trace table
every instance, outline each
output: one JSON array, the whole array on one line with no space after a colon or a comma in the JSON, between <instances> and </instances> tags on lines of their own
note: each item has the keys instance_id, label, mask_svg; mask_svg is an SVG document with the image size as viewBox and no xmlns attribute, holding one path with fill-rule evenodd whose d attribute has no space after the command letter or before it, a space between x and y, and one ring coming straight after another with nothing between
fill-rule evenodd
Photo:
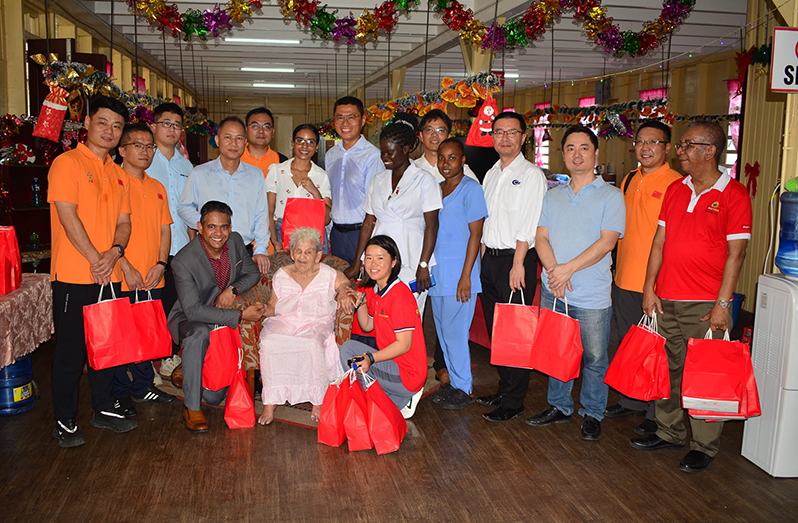
<instances>
[{"instance_id":1,"label":"table","mask_svg":"<svg viewBox=\"0 0 798 523\"><path fill-rule=\"evenodd\" d=\"M20 288L8 294L0 296L0 368L15 363L16 359L31 353L42 343L50 338L54 331L52 307L52 292L49 274L23 273Z\"/></svg>"}]
</instances>

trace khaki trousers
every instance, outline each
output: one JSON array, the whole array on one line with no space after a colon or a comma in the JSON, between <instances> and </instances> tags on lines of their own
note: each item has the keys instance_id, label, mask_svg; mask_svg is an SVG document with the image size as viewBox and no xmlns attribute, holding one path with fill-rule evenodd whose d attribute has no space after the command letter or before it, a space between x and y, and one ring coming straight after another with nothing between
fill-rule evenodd
<instances>
[{"instance_id":1,"label":"khaki trousers","mask_svg":"<svg viewBox=\"0 0 798 523\"><path fill-rule=\"evenodd\" d=\"M681 406L681 382L689 338L703 339L709 327L709 321L699 321L714 307L714 302L698 301L676 301L662 300L664 314L657 318L659 333L666 338L665 347L668 359L671 389L670 399L655 401L655 420L658 426L657 435L664 440L676 444L683 444L688 440L684 420L687 413ZM692 435L690 450L698 450L712 456L717 455L723 422L710 422L689 418ZM713 338L718 339L722 338L724 332L719 330L713 333Z\"/></svg>"}]
</instances>

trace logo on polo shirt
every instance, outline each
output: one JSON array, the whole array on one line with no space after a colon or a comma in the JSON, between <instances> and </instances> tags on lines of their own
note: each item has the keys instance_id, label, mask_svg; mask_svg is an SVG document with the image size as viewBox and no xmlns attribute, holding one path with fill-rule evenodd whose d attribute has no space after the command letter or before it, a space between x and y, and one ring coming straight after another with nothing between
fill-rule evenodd
<instances>
[{"instance_id":1,"label":"logo on polo shirt","mask_svg":"<svg viewBox=\"0 0 798 523\"><path fill-rule=\"evenodd\" d=\"M93 176L91 172L87 172L87 178L89 183L93 183Z\"/></svg>"},{"instance_id":2,"label":"logo on polo shirt","mask_svg":"<svg viewBox=\"0 0 798 523\"><path fill-rule=\"evenodd\" d=\"M719 215L720 211L720 205L718 201L714 201L705 211L706 212L715 215Z\"/></svg>"},{"instance_id":3,"label":"logo on polo shirt","mask_svg":"<svg viewBox=\"0 0 798 523\"><path fill-rule=\"evenodd\" d=\"M662 193L658 191L654 191L656 192L652 193L652 197L656 199L661 199L662 197Z\"/></svg>"},{"instance_id":4,"label":"logo on polo shirt","mask_svg":"<svg viewBox=\"0 0 798 523\"><path fill-rule=\"evenodd\" d=\"M388 318L390 316L386 314L384 308L382 308L381 310L380 308L379 316L384 318Z\"/></svg>"},{"instance_id":5,"label":"logo on polo shirt","mask_svg":"<svg viewBox=\"0 0 798 523\"><path fill-rule=\"evenodd\" d=\"M122 182L123 181L118 179L118 181L119 185L125 186L124 185L124 183Z\"/></svg>"},{"instance_id":6,"label":"logo on polo shirt","mask_svg":"<svg viewBox=\"0 0 798 523\"><path fill-rule=\"evenodd\" d=\"M521 185L521 182L519 180L515 179L512 182L513 185Z\"/></svg>"},{"instance_id":7,"label":"logo on polo shirt","mask_svg":"<svg viewBox=\"0 0 798 523\"><path fill-rule=\"evenodd\" d=\"M164 198L162 194L158 193L158 197L159 199L164 200Z\"/></svg>"}]
</instances>

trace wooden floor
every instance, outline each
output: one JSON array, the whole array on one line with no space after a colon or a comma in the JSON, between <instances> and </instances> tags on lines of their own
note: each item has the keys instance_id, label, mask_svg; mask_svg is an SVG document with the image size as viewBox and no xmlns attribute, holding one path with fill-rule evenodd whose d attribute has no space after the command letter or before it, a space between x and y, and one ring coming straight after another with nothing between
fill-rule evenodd
<instances>
[{"instance_id":1,"label":"wooden floor","mask_svg":"<svg viewBox=\"0 0 798 523\"><path fill-rule=\"evenodd\" d=\"M91 427L88 382L82 379L78 422L88 442L77 449L60 449L53 437L50 368L52 341L33 354L34 375L41 388L42 399L25 415L0 419L0 519L10 522L179 521L366 521L475 522L498 521L686 521L798 521L798 479L774 479L740 455L743 423L728 423L722 437L721 451L708 471L693 476L676 469L685 451L641 452L630 447L629 440L640 418L605 420L600 442L582 442L578 422L536 429L527 426L521 417L505 424L490 424L480 417L487 408L475 404L460 412L445 411L425 399L409 424L409 432L399 452L384 456L319 445L313 430L283 423L243 430L227 430L222 410L205 408L212 431L196 436L182 428L180 403L138 405L138 430L120 435ZM488 363L488 350L473 348L475 389L480 394L494 392L498 376ZM533 372L526 416L536 414L545 407L545 377Z\"/></svg>"}]
</instances>

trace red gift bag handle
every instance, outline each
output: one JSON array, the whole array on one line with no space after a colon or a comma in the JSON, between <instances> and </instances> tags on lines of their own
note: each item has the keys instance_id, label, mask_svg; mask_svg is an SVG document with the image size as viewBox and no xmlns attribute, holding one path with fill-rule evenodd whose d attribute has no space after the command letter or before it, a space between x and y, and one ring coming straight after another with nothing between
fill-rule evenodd
<instances>
[{"instance_id":1,"label":"red gift bag handle","mask_svg":"<svg viewBox=\"0 0 798 523\"><path fill-rule=\"evenodd\" d=\"M713 339L711 327L710 327L704 337L704 339L709 340ZM730 338L729 331L727 328L724 332L724 335L723 340L726 341L731 341Z\"/></svg>"},{"instance_id":2,"label":"red gift bag handle","mask_svg":"<svg viewBox=\"0 0 798 523\"><path fill-rule=\"evenodd\" d=\"M561 299L563 299L565 306L565 314L567 317L568 313L568 308L567 297L565 297ZM558 298L554 298L554 301L553 305L552 310L556 312L556 305Z\"/></svg>"},{"instance_id":3,"label":"red gift bag handle","mask_svg":"<svg viewBox=\"0 0 798 523\"><path fill-rule=\"evenodd\" d=\"M524 306L526 306L525 301L524 293L522 292L520 292L522 304ZM511 290L510 296L508 302L508 304L512 304L512 299L514 292L514 290ZM556 300L555 303L556 305Z\"/></svg>"},{"instance_id":4,"label":"red gift bag handle","mask_svg":"<svg viewBox=\"0 0 798 523\"><path fill-rule=\"evenodd\" d=\"M101 286L99 294L97 303L103 302L102 297L102 296L105 284L101 284ZM112 296L112 300L116 300L117 298L114 291L113 284L109 284L111 291Z\"/></svg>"}]
</instances>

